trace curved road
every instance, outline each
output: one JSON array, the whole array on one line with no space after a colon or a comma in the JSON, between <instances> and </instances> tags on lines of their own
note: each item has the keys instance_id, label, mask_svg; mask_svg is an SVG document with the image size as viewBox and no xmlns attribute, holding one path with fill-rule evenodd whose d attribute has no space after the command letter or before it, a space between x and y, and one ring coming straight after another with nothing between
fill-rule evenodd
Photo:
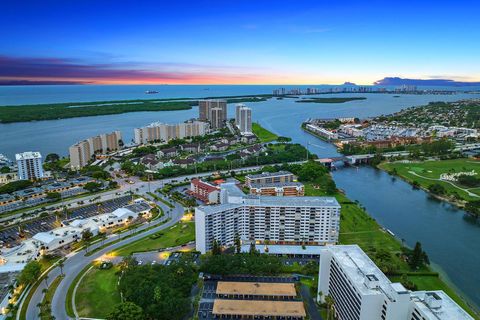
<instances>
[{"instance_id":1,"label":"curved road","mask_svg":"<svg viewBox=\"0 0 480 320\"><path fill-rule=\"evenodd\" d=\"M149 224L145 224L135 230L138 231L145 229L153 225L160 224L159 226L118 242L101 250L90 256L85 256L85 251L83 250L71 255L65 260L63 269L64 269L65 278L60 283L56 290L51 303L52 309L52 313L56 319L70 319L66 313L65 306L67 292L70 286L78 274L89 264L96 259L107 253L124 245L169 227L178 222L184 214L184 208L176 203L171 213L166 215L160 219ZM28 306L26 317L28 319L39 319L38 315L39 311L37 304L41 302L43 298L42 290L47 287L43 280L32 297ZM49 280L51 281L60 275L60 269L56 266L48 274ZM169 208L162 203L156 203L163 209L166 214ZM105 242L106 243L116 240L120 236L114 236L107 239ZM89 247L93 249L101 246L101 241ZM171 216L171 220L164 224L161 223Z\"/></svg>"},{"instance_id":2,"label":"curved road","mask_svg":"<svg viewBox=\"0 0 480 320\"><path fill-rule=\"evenodd\" d=\"M140 231L154 225L159 224L169 217L171 217L171 221L131 237L118 242L101 250L90 256L85 256L85 251L80 251L74 254L68 255L63 267L65 276L57 288L51 302L52 313L56 319L70 319L66 313L65 306L66 297L68 289L75 278L87 265L104 254L127 244L171 226L178 222L184 214L184 208L175 202L175 206L169 216L165 216L149 225L143 225L135 230ZM163 209L165 213L170 209L164 204L155 200L146 193L150 190L153 191L164 186L166 183L173 183L187 179L197 178L208 176L215 172L205 172L201 173L188 175L160 180L151 181L149 186L148 182L136 181L132 184L125 184L124 181L120 181L120 189L112 191L112 193L129 190L135 191L145 197L154 202ZM39 319L38 315L39 311L37 304L42 302L43 296L42 290L46 288L45 282L43 280L33 294L27 309L26 319ZM256 171L263 167L263 165L238 168L231 170L236 172L245 171ZM56 266L48 273L49 281L51 281L60 275L60 269ZM118 235L107 239L104 243L108 243L118 239ZM100 242L90 246L90 250L101 246ZM302 163L306 161L291 162L294 163ZM229 172L229 170L224 170L221 172ZM170 198L169 202L174 203ZM16 319L19 319L19 312Z\"/></svg>"}]
</instances>

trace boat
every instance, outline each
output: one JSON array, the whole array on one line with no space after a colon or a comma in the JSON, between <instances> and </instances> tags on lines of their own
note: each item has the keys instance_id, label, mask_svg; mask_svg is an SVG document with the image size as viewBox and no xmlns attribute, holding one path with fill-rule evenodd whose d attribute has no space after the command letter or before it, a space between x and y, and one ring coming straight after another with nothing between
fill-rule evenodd
<instances>
[{"instance_id":1,"label":"boat","mask_svg":"<svg viewBox=\"0 0 480 320\"><path fill-rule=\"evenodd\" d=\"M155 94L160 93L158 91L152 90L148 90L144 92L147 94Z\"/></svg>"}]
</instances>

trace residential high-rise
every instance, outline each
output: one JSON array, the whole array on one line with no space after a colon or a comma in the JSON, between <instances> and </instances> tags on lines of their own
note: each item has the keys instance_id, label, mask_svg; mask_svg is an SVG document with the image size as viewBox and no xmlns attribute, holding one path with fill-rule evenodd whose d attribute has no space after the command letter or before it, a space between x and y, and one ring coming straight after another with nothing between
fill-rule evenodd
<instances>
[{"instance_id":1,"label":"residential high-rise","mask_svg":"<svg viewBox=\"0 0 480 320\"><path fill-rule=\"evenodd\" d=\"M91 151L89 141L85 140L74 145L70 146L69 150L70 162L70 167L75 170L77 170L87 165L90 160L93 153Z\"/></svg>"},{"instance_id":2,"label":"residential high-rise","mask_svg":"<svg viewBox=\"0 0 480 320\"><path fill-rule=\"evenodd\" d=\"M244 242L255 241L277 243L275 242L298 244L335 244L338 240L340 206L334 197L280 197L245 195L233 183L223 183L221 187L220 204L211 206L200 206L195 209L196 229L196 249L203 253L212 249L212 245L215 240L222 246L233 246L236 234Z\"/></svg>"},{"instance_id":3,"label":"residential high-rise","mask_svg":"<svg viewBox=\"0 0 480 320\"><path fill-rule=\"evenodd\" d=\"M327 296L332 298L335 318L340 319L371 320L448 320L452 319L461 320L469 320L473 319L447 295L442 291L422 291L412 292L408 290L400 283L392 283L366 254L356 245L342 245L338 246L326 246L320 253L320 261L318 287L318 302L325 302Z\"/></svg>"},{"instance_id":4,"label":"residential high-rise","mask_svg":"<svg viewBox=\"0 0 480 320\"><path fill-rule=\"evenodd\" d=\"M34 180L43 178L44 174L42 164L42 155L38 152L26 152L22 153L16 154L16 160L18 168L18 180Z\"/></svg>"},{"instance_id":5,"label":"residential high-rise","mask_svg":"<svg viewBox=\"0 0 480 320\"><path fill-rule=\"evenodd\" d=\"M116 131L106 134L102 134L98 136L88 138L73 145L69 148L70 162L70 168L77 170L82 167L86 166L96 152L106 153L112 151L120 149L120 142L122 139L120 131Z\"/></svg>"},{"instance_id":6,"label":"residential high-rise","mask_svg":"<svg viewBox=\"0 0 480 320\"><path fill-rule=\"evenodd\" d=\"M187 121L187 122L176 124L168 124L157 122L141 128L134 129L134 140L136 144L145 144L151 142L167 142L173 139L180 139L188 137L201 136L209 132L209 127L208 123L197 121Z\"/></svg>"},{"instance_id":7,"label":"residential high-rise","mask_svg":"<svg viewBox=\"0 0 480 320\"><path fill-rule=\"evenodd\" d=\"M207 121L211 123L211 128L214 129L223 128L227 119L227 104L226 100L199 100L199 120L203 121ZM212 113L212 109L217 109L215 110Z\"/></svg>"},{"instance_id":8,"label":"residential high-rise","mask_svg":"<svg viewBox=\"0 0 480 320\"><path fill-rule=\"evenodd\" d=\"M236 125L242 134L251 134L252 132L252 121L251 117L252 111L251 109L242 104L240 104L236 106L236 116L235 121Z\"/></svg>"}]
</instances>

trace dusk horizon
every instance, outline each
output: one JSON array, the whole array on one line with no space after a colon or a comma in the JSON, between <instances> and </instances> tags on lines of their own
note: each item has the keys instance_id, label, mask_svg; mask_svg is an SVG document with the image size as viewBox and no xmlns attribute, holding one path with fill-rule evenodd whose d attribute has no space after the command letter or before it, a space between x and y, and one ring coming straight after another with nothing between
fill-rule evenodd
<instances>
[{"instance_id":1,"label":"dusk horizon","mask_svg":"<svg viewBox=\"0 0 480 320\"><path fill-rule=\"evenodd\" d=\"M215 1L186 2L174 4L145 1L140 4L125 2L119 7L107 1L99 3L58 3L49 1L41 5L33 1L26 6L12 3L0 5L1 27L5 45L0 52L0 83L39 84L58 83L101 84L336 84L350 82L361 85L369 85L388 77L428 80L444 79L467 83L480 81L480 68L476 61L480 53L480 45L473 40L480 25L474 14L475 10L462 10L462 5L438 4L429 1L416 4L407 2L400 6L390 7L377 3L361 4L351 1L338 4L321 1L303 1L301 7L290 2L279 5L268 1L260 3L249 1L231 4ZM400 16L406 23L391 23ZM473 2L464 1L464 5L479 6Z\"/></svg>"}]
</instances>

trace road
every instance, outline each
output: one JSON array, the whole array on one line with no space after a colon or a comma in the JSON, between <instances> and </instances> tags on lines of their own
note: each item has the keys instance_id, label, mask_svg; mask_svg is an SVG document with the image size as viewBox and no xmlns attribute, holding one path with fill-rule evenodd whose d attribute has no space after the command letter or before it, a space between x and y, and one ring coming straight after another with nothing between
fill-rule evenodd
<instances>
[{"instance_id":1,"label":"road","mask_svg":"<svg viewBox=\"0 0 480 320\"><path fill-rule=\"evenodd\" d=\"M165 224L161 224L167 217L167 216L154 222L150 225L146 224L136 230L145 229L153 225L160 224L158 227L153 228L129 238L125 239L103 249L90 256L85 256L84 250L71 255L65 260L63 270L64 268L65 277L58 286L51 302L52 312L56 319L70 319L66 313L65 306L67 291L77 275L89 264L103 255L122 246L154 233L172 226L180 220L184 212L184 208L177 204L170 214L172 219ZM39 311L37 305L43 300L43 295L42 291L46 286L43 280L34 293L28 307L26 317L28 319L39 319L38 315ZM49 280L51 281L60 275L60 269L56 267L48 273ZM162 203L156 203L166 212L170 209ZM107 243L116 240L120 236L114 236L105 241ZM100 242L90 246L90 250L101 246Z\"/></svg>"},{"instance_id":2,"label":"road","mask_svg":"<svg viewBox=\"0 0 480 320\"><path fill-rule=\"evenodd\" d=\"M66 315L65 304L67 292L70 286L78 274L89 264L103 255L122 246L154 233L172 226L180 220L184 213L184 208L175 202L175 207L170 214L172 219L164 224L160 224L167 217L157 220L150 225L144 225L138 228L137 232L159 223L160 225L141 233L113 244L101 250L90 256L85 256L85 251L81 251L68 256L64 263L64 268L65 277L58 286L51 302L52 313L56 319L71 319ZM180 182L189 179L210 176L213 172L201 173L148 182L141 181L134 178L129 178L135 183L131 184L127 184L122 181L119 189L112 191L108 196L114 197L117 192L123 193L130 190L147 198L155 202L166 212L170 209L165 204L156 201L146 193L150 191L152 192L168 183ZM43 280L33 294L27 309L27 319L39 319L38 315L39 311L37 305L43 298L42 290L46 288L45 282ZM264 166L252 166L223 171L221 172L228 172L233 171L237 172L256 171ZM51 281L60 275L60 269L56 266L48 274L48 279ZM111 242L119 238L115 236L107 239L105 243ZM90 246L90 250L102 245L100 242ZM291 163L302 163L306 161L299 161ZM17 320L19 319L20 311L17 316ZM73 201L80 201L80 198Z\"/></svg>"}]
</instances>

